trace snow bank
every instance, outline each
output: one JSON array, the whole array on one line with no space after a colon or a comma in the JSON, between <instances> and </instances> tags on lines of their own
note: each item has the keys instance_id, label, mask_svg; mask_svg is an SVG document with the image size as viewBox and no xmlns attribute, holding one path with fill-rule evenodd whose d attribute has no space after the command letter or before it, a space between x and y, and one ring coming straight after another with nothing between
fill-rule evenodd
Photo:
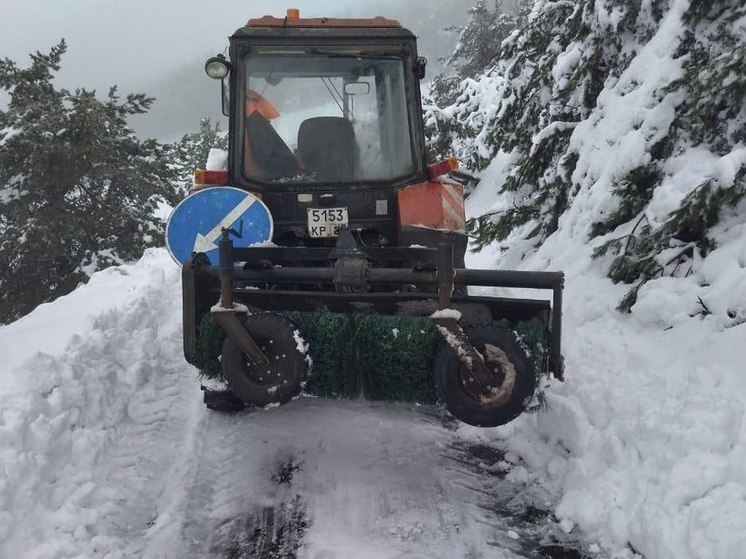
<instances>
[{"instance_id":1,"label":"snow bank","mask_svg":"<svg viewBox=\"0 0 746 559\"><path fill-rule=\"evenodd\" d=\"M565 330L566 384L555 383L549 395L550 412L525 418L495 433L528 462L530 472L543 472L562 497L556 512L559 517L577 524L616 548L630 544L647 557L736 558L746 543L746 434L743 421L746 390L742 381L744 332L725 312L690 318L688 314L697 312L696 297L717 301L735 285L746 286L746 267L728 270L706 289L699 286L698 277L649 283L630 317L617 315L610 304L619 297L619 288L611 285L594 266L583 266L564 257L553 262L567 271ZM746 249L746 236L712 253L704 267ZM743 299L742 286L733 307Z\"/></svg>"},{"instance_id":2,"label":"snow bank","mask_svg":"<svg viewBox=\"0 0 746 559\"><path fill-rule=\"evenodd\" d=\"M14 373L31 354L55 356L63 356L67 347L82 334L89 332L94 321L103 314L130 304L135 300L147 297L148 292L156 286L167 283L179 286L179 268L174 263L165 277L164 270L168 270L161 261L162 250L147 251L138 264L111 267L94 274L86 285L51 303L41 305L33 312L10 324L0 328L0 354L4 355L0 369L0 395L25 391L30 380ZM122 290L122 276L132 278Z\"/></svg>"},{"instance_id":3,"label":"snow bank","mask_svg":"<svg viewBox=\"0 0 746 559\"><path fill-rule=\"evenodd\" d=\"M193 388L184 390L199 404L198 387L192 374L184 374L181 353L179 272L164 249L148 251L137 264L110 268L94 275L88 284L0 330L0 380L0 556L32 558L123 556L123 542L114 537L117 531L99 532L105 524L116 523L116 518L135 504L124 502L119 487L146 485L140 489L147 492L147 482L130 472L132 464L160 457L138 453L148 437L143 426L165 426L185 407L173 405L178 392L172 388L182 377ZM128 437L139 443L119 446L124 432L143 430L141 437ZM160 443L162 453L178 454L178 447ZM100 470L100 455L109 454L108 471ZM149 511L141 510L140 520L147 524ZM190 422L186 417L179 417L182 426Z\"/></svg>"},{"instance_id":4,"label":"snow bank","mask_svg":"<svg viewBox=\"0 0 746 559\"><path fill-rule=\"evenodd\" d=\"M704 258L696 257L682 276L656 279L644 284L630 314L619 314L614 308L630 286L613 284L605 275L609 261L591 259L592 250L605 239L588 240L589 225L615 206L610 189L625 173L648 162L646 147L670 127L679 100L662 91L681 71L674 55L684 30L680 19L690 3L674 0L658 31L615 82L608 82L594 111L573 130L570 143L581 154L572 181L580 187L569 209L560 217L558 230L539 248L521 239L521 232L466 258L470 267L565 270L566 282L563 347L566 360L566 383L554 383L548 395L548 412L520 418L508 426L489 431L487 436L501 440L525 460L525 470L510 473L547 484L560 499L555 512L569 531L576 525L622 556L632 549L651 559L731 559L744 556L746 539L746 385L743 381L746 339L746 205L726 210L713 235L719 247ZM659 225L693 188L710 177L729 185L744 164L742 145L723 156L701 146L685 148L666 162L666 176L645 213L651 223ZM510 156L501 153L485 173L466 209L473 216L489 210L510 207L511 199L488 200L509 170ZM570 49L554 79L561 79L573 58Z\"/></svg>"},{"instance_id":5,"label":"snow bank","mask_svg":"<svg viewBox=\"0 0 746 559\"><path fill-rule=\"evenodd\" d=\"M506 427L491 430L490 436L501 440L526 461L526 470L511 475L525 475L550 486L561 499L555 511L569 529L576 524L614 549L621 550L628 544L648 558L730 559L741 556L746 544L746 385L743 381L746 329L746 224L733 223L722 228L721 247L710 254L688 278L665 278L645 284L631 315L621 315L613 308L626 287L610 284L599 262L590 260L590 247L580 245L563 228L520 267L540 270L551 260L553 269L564 269L567 275L564 322L565 383L555 382L548 394L549 412L520 418ZM489 252L469 256L471 267L495 267L502 257Z\"/></svg>"}]
</instances>

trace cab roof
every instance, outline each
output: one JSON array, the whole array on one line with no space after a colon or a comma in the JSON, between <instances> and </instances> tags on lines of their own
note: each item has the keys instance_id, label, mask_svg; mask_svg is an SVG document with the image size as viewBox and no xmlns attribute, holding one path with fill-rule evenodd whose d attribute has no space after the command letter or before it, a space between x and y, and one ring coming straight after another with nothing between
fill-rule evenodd
<instances>
[{"instance_id":1,"label":"cab roof","mask_svg":"<svg viewBox=\"0 0 746 559\"><path fill-rule=\"evenodd\" d=\"M382 17L367 18L363 19L324 18L311 18L289 17L278 18L273 16L266 15L260 18L252 18L247 22L246 27L255 28L286 28L290 27L295 28L400 28L402 27L399 21Z\"/></svg>"},{"instance_id":2,"label":"cab roof","mask_svg":"<svg viewBox=\"0 0 746 559\"><path fill-rule=\"evenodd\" d=\"M330 44L340 41L355 43L362 41L384 41L388 43L406 43L412 45L411 49L415 49L416 38L410 30L403 28L399 21L382 17L351 19L320 17L322 18L301 18L299 9L289 8L285 17L276 17L268 15L258 18L252 18L242 27L236 30L231 39L232 44L238 44L248 41L270 42L274 43L299 40Z\"/></svg>"}]
</instances>

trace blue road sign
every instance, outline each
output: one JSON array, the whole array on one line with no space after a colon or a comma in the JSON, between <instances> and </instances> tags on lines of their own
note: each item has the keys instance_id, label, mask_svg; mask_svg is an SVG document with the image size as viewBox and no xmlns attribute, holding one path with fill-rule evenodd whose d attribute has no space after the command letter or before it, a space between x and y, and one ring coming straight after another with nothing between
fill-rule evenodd
<instances>
[{"instance_id":1,"label":"blue road sign","mask_svg":"<svg viewBox=\"0 0 746 559\"><path fill-rule=\"evenodd\" d=\"M256 243L272 240L273 221L269 210L257 197L246 191L233 187L210 187L192 194L180 202L172 212L167 223L166 236L167 247L174 260L181 265L189 261L194 252L203 252L214 266L218 263L218 244L223 228L231 228L241 232L241 238L231 237L235 247L246 247Z\"/></svg>"}]
</instances>

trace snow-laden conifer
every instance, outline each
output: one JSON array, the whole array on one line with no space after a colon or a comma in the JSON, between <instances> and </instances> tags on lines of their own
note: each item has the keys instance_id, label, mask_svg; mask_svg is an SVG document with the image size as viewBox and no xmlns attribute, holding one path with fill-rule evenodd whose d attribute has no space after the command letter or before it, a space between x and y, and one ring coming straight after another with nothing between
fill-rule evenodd
<instances>
[{"instance_id":1,"label":"snow-laden conifer","mask_svg":"<svg viewBox=\"0 0 746 559\"><path fill-rule=\"evenodd\" d=\"M153 100L140 93L121 97L114 86L102 100L93 91L56 89L53 83L54 74L59 68L67 44L62 41L48 52L31 54L31 66L23 69L10 59L0 60L0 88L10 93L8 108L0 113L0 263L0 322L6 322L28 312L37 305L69 292L96 270L109 265L140 257L144 248L162 244L162 222L153 214L159 202L171 196L171 171L167 168L166 147L153 140L140 141L128 127L127 117L147 111Z\"/></svg>"},{"instance_id":2,"label":"snow-laden conifer","mask_svg":"<svg viewBox=\"0 0 746 559\"><path fill-rule=\"evenodd\" d=\"M746 8L738 1L638 0L535 0L527 24L503 41L496 63L481 76L461 81L454 104L428 110L429 128L435 132L430 144L449 143L469 168L482 171L495 159L507 165L504 182L494 186L502 195L501 202L471 222L477 248L515 234L539 244L556 230L561 219L574 220L573 229L597 245L596 255L607 257L611 279L634 284L620 308L630 309L640 285L663 274L687 274L695 257L703 256L716 245L711 230L724 214L734 209L746 192L744 139L746 80Z\"/></svg>"}]
</instances>

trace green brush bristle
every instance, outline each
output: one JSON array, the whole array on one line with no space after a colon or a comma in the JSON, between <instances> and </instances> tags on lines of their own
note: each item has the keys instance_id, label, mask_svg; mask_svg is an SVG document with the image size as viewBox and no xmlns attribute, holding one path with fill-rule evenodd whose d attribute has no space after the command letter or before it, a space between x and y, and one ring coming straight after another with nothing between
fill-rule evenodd
<instances>
[{"instance_id":1,"label":"green brush bristle","mask_svg":"<svg viewBox=\"0 0 746 559\"><path fill-rule=\"evenodd\" d=\"M351 315L316 312L290 312L286 315L292 320L309 346L309 353L313 361L311 374L305 390L308 394L330 398L364 398L370 400L413 402L428 404L435 403L437 399L432 377L433 361L438 345L443 342L430 320L423 318ZM202 376L209 378L219 378L222 373L219 358L225 334L208 313L200 322L197 343L197 365ZM536 321L523 321L514 328L537 370L537 397L542 397L541 371L545 370L548 341L548 333L545 326ZM509 329L509 324L500 324Z\"/></svg>"}]
</instances>

